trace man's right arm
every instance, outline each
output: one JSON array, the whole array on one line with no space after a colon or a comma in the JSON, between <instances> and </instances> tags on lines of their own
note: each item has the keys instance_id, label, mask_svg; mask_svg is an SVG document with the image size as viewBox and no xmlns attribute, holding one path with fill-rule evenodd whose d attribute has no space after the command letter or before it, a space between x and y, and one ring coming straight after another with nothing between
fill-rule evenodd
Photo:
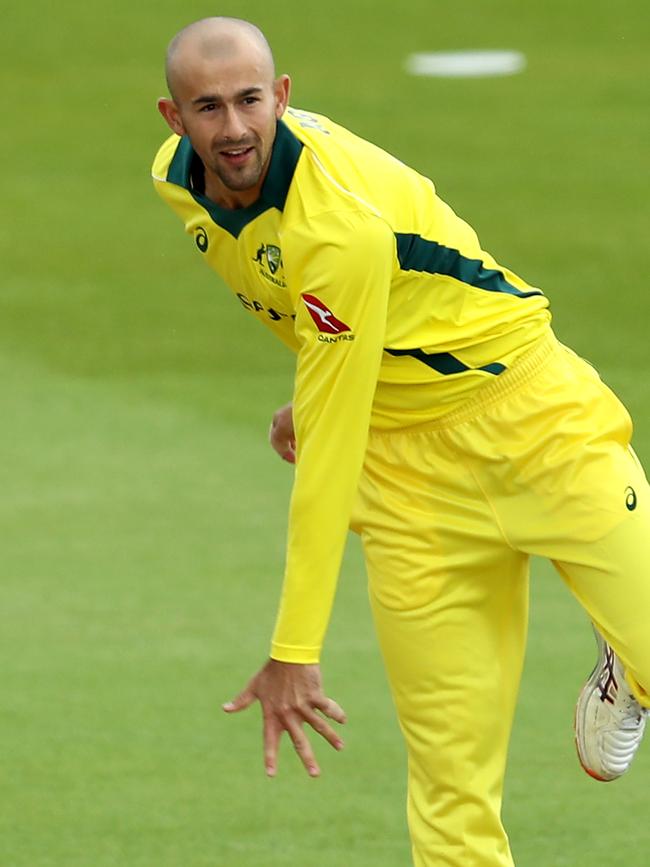
<instances>
[{"instance_id":1,"label":"man's right arm","mask_svg":"<svg viewBox=\"0 0 650 867\"><path fill-rule=\"evenodd\" d=\"M294 301L296 313L295 325L299 346L293 409L297 448L296 472L290 509L285 577L271 655L274 659L294 663L317 663L329 617L366 446L371 410L383 350L388 298L395 258L395 239L391 229L380 217L367 213L326 213L293 230L286 243L285 273Z\"/></svg>"}]
</instances>

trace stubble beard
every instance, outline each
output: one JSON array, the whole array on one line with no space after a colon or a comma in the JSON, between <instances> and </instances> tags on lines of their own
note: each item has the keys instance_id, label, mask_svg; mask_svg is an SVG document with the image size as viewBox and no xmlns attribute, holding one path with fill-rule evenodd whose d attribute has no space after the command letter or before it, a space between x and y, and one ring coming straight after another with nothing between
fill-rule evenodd
<instances>
[{"instance_id":1,"label":"stubble beard","mask_svg":"<svg viewBox=\"0 0 650 867\"><path fill-rule=\"evenodd\" d=\"M259 182L263 173L264 165L259 150L253 145L254 150L249 158L250 164L239 167L231 167L223 164L218 155L214 156L212 170L227 189L236 192L242 192L254 188Z\"/></svg>"}]
</instances>

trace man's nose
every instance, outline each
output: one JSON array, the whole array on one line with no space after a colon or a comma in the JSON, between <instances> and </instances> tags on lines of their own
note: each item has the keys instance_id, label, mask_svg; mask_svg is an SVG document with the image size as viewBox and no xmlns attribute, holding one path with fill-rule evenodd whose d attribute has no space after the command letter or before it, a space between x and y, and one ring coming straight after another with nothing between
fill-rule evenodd
<instances>
[{"instance_id":1,"label":"man's nose","mask_svg":"<svg viewBox=\"0 0 650 867\"><path fill-rule=\"evenodd\" d=\"M245 137L247 129L235 106L227 106L226 111L223 133L224 138L234 141L240 140Z\"/></svg>"}]
</instances>

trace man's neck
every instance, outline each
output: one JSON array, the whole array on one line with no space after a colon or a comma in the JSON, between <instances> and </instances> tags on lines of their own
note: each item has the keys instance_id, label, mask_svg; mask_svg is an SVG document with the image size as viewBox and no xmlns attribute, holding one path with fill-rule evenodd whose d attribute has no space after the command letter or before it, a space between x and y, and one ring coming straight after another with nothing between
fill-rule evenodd
<instances>
[{"instance_id":1,"label":"man's neck","mask_svg":"<svg viewBox=\"0 0 650 867\"><path fill-rule=\"evenodd\" d=\"M251 205L258 199L261 193L262 182L249 190L235 191L229 189L218 179L205 172L205 193L206 197L221 207L232 210L242 209Z\"/></svg>"}]
</instances>

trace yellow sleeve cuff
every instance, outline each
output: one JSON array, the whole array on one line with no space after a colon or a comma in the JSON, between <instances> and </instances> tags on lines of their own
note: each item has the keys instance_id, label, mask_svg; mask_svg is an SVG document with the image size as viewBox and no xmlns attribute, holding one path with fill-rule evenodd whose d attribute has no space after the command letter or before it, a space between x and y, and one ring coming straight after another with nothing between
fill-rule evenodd
<instances>
[{"instance_id":1,"label":"yellow sleeve cuff","mask_svg":"<svg viewBox=\"0 0 650 867\"><path fill-rule=\"evenodd\" d=\"M272 659L283 662L302 664L318 664L320 657L320 647L297 647L279 644L272 642L270 655Z\"/></svg>"}]
</instances>

